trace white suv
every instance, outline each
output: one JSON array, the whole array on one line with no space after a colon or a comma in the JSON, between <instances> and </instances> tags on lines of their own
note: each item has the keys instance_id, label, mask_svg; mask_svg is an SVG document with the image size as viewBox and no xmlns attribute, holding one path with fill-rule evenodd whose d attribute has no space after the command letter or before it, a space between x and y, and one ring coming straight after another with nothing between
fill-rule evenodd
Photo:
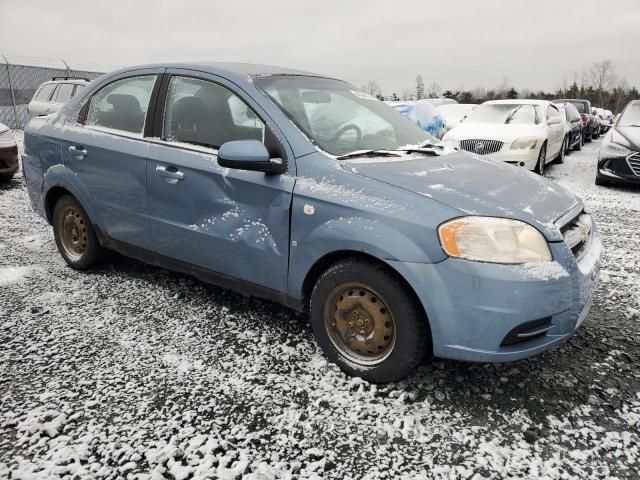
<instances>
[{"instance_id":1,"label":"white suv","mask_svg":"<svg viewBox=\"0 0 640 480\"><path fill-rule=\"evenodd\" d=\"M57 112L61 107L83 89L90 81L81 78L63 77L55 77L52 81L45 82L37 89L32 99L27 108L30 119L37 116L42 116Z\"/></svg>"}]
</instances>

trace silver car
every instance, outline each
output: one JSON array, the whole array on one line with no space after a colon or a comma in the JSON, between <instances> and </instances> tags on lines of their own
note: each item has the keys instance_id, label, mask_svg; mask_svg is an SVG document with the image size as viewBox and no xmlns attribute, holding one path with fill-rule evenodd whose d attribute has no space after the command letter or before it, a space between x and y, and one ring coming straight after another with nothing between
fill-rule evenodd
<instances>
[{"instance_id":1,"label":"silver car","mask_svg":"<svg viewBox=\"0 0 640 480\"><path fill-rule=\"evenodd\" d=\"M42 116L57 112L60 108L84 88L89 82L87 79L66 77L60 78L55 77L52 81L44 82L36 91L32 99L27 108L28 114L30 119L37 116Z\"/></svg>"}]
</instances>

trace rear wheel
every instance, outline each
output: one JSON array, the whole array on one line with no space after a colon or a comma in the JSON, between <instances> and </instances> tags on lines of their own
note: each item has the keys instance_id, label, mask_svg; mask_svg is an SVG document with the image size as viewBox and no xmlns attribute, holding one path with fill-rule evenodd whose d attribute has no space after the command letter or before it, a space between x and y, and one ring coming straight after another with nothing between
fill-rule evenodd
<instances>
[{"instance_id":1,"label":"rear wheel","mask_svg":"<svg viewBox=\"0 0 640 480\"><path fill-rule=\"evenodd\" d=\"M564 163L564 159L567 151L568 138L565 137L562 144L557 158L558 162L558 163L562 164Z\"/></svg>"},{"instance_id":2,"label":"rear wheel","mask_svg":"<svg viewBox=\"0 0 640 480\"><path fill-rule=\"evenodd\" d=\"M596 140L599 136L599 127L598 127L594 129L592 135L592 140Z\"/></svg>"},{"instance_id":3,"label":"rear wheel","mask_svg":"<svg viewBox=\"0 0 640 480\"><path fill-rule=\"evenodd\" d=\"M0 175L0 184L5 184L10 183L14 175L12 174L10 175Z\"/></svg>"},{"instance_id":4,"label":"rear wheel","mask_svg":"<svg viewBox=\"0 0 640 480\"><path fill-rule=\"evenodd\" d=\"M545 170L546 156L546 143L544 143L541 148L539 154L537 163L534 171L540 175L544 175Z\"/></svg>"},{"instance_id":5,"label":"rear wheel","mask_svg":"<svg viewBox=\"0 0 640 480\"><path fill-rule=\"evenodd\" d=\"M365 260L350 259L338 263L329 268L318 280L311 295L310 310L312 327L318 343L328 358L348 374L361 377L373 382L386 382L400 379L411 372L427 352L430 346L427 320L409 287L385 267Z\"/></svg>"},{"instance_id":6,"label":"rear wheel","mask_svg":"<svg viewBox=\"0 0 640 480\"><path fill-rule=\"evenodd\" d=\"M574 147L575 150L577 151L581 151L584 141L584 136L581 134L578 142L577 143Z\"/></svg>"},{"instance_id":7,"label":"rear wheel","mask_svg":"<svg viewBox=\"0 0 640 480\"><path fill-rule=\"evenodd\" d=\"M56 244L60 253L69 266L75 269L84 270L95 266L104 258L105 252L98 242L92 225L85 211L72 195L63 195L55 204L53 215L53 227Z\"/></svg>"}]
</instances>

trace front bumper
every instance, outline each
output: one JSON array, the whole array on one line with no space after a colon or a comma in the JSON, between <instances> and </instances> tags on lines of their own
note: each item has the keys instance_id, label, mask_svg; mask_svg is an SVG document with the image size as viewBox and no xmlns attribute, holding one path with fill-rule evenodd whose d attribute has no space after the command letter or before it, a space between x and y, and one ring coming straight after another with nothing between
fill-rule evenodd
<instances>
[{"instance_id":1,"label":"front bumper","mask_svg":"<svg viewBox=\"0 0 640 480\"><path fill-rule=\"evenodd\" d=\"M502 149L495 153L488 155L495 160L502 161L517 166L523 167L529 170L534 170L537 163L540 150L539 147L532 149L512 149L508 146L504 146Z\"/></svg>"},{"instance_id":2,"label":"front bumper","mask_svg":"<svg viewBox=\"0 0 640 480\"><path fill-rule=\"evenodd\" d=\"M602 246L595 224L589 245L578 261L564 242L549 243L555 261L525 265L498 265L450 258L437 264L411 264L400 262L388 262L411 283L425 308L431 329L434 356L469 361L492 362L512 361L535 355L569 339L585 319L590 309L592 295L597 284ZM526 324L542 322L551 327L540 334L511 343L506 341L511 333Z\"/></svg>"},{"instance_id":3,"label":"front bumper","mask_svg":"<svg viewBox=\"0 0 640 480\"><path fill-rule=\"evenodd\" d=\"M0 175L12 175L16 173L19 168L18 155L18 150L16 145L6 147L0 147Z\"/></svg>"},{"instance_id":4,"label":"front bumper","mask_svg":"<svg viewBox=\"0 0 640 480\"><path fill-rule=\"evenodd\" d=\"M608 158L599 159L597 166L597 177L601 180L612 182L627 183L640 184L640 175L637 175L631 167L629 159L626 157L612 157ZM640 156L639 159L633 164L638 165L640 160ZM635 169L640 173L640 168Z\"/></svg>"}]
</instances>

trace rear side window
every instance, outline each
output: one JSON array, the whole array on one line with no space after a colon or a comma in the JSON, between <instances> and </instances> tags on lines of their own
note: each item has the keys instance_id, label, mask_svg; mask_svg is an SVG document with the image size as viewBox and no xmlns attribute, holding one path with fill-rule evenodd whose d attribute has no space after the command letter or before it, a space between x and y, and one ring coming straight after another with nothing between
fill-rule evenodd
<instances>
[{"instance_id":1,"label":"rear side window","mask_svg":"<svg viewBox=\"0 0 640 480\"><path fill-rule=\"evenodd\" d=\"M217 150L224 143L232 140L251 139L264 140L264 124L245 102L229 90L217 84L204 80L187 77L173 76L169 82L164 113L162 138L167 141L193 144Z\"/></svg>"},{"instance_id":2,"label":"rear side window","mask_svg":"<svg viewBox=\"0 0 640 480\"><path fill-rule=\"evenodd\" d=\"M116 81L102 88L91 99L85 124L107 128L137 134L142 134L144 126L146 114L156 77L155 75L136 76Z\"/></svg>"},{"instance_id":3,"label":"rear side window","mask_svg":"<svg viewBox=\"0 0 640 480\"><path fill-rule=\"evenodd\" d=\"M72 99L74 97L84 89L84 85L76 84L75 87L74 91L72 95Z\"/></svg>"},{"instance_id":4,"label":"rear side window","mask_svg":"<svg viewBox=\"0 0 640 480\"><path fill-rule=\"evenodd\" d=\"M55 97L53 100L58 103L66 103L71 98L74 86L73 84L67 83L61 83L58 88Z\"/></svg>"},{"instance_id":5,"label":"rear side window","mask_svg":"<svg viewBox=\"0 0 640 480\"><path fill-rule=\"evenodd\" d=\"M39 90L35 96L35 99L39 101L49 101L51 94L56 86L56 84L44 84Z\"/></svg>"}]
</instances>

